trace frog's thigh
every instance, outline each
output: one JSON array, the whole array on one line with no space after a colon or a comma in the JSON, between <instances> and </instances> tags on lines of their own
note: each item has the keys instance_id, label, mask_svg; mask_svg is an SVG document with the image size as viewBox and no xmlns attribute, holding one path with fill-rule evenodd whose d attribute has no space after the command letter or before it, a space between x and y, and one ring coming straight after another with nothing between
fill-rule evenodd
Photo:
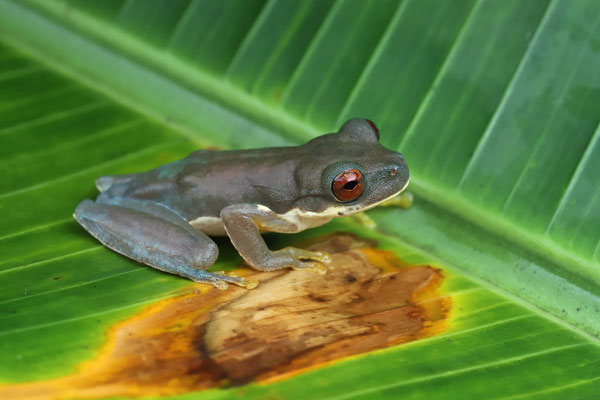
<instances>
[{"instance_id":1,"label":"frog's thigh","mask_svg":"<svg viewBox=\"0 0 600 400\"><path fill-rule=\"evenodd\" d=\"M207 236L190 226L176 214L163 207L144 204L140 209L129 208L135 204L120 205L96 203L90 200L84 200L77 208L74 215L78 222L95 237L108 247L130 258L164 271L180 275L198 282L216 283L220 281L227 281L238 283L232 278L209 273L202 270L211 266L218 256L218 246ZM158 210L151 210L156 206Z\"/></svg>"}]
</instances>

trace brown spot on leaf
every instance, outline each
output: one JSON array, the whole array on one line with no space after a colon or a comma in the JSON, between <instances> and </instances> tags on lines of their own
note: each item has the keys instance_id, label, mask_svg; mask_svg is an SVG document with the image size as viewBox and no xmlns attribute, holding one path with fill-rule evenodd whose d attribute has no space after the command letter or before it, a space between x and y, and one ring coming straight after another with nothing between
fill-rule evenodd
<instances>
[{"instance_id":1,"label":"brown spot on leaf","mask_svg":"<svg viewBox=\"0 0 600 400\"><path fill-rule=\"evenodd\" d=\"M82 363L75 374L47 381L0 386L0 398L91 398L113 396L154 396L178 394L210 387L235 385L253 381L273 381L350 356L438 334L445 329L451 303L450 299L437 293L442 280L442 272L429 266L407 265L389 252L370 248L374 244L346 234L334 234L309 248L332 253L332 263L325 277L304 271L282 271L252 274L252 278L260 281L261 285L252 291L234 287L222 292L200 284L186 294L160 301L148 307L138 314L112 327L108 334L108 340L95 359Z\"/></svg>"}]
</instances>

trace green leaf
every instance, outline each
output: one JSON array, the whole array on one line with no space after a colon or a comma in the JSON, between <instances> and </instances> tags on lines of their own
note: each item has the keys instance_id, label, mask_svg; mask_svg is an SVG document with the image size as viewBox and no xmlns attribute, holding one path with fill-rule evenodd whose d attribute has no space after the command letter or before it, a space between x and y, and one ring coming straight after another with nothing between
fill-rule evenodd
<instances>
[{"instance_id":1,"label":"green leaf","mask_svg":"<svg viewBox=\"0 0 600 400\"><path fill-rule=\"evenodd\" d=\"M362 116L377 121L385 145L403 152L410 166L415 203L410 210L383 208L369 212L377 224L377 233L350 222L336 222L307 236L342 228L376 240L408 261L435 263L448 274L442 291L455 303L449 329L444 334L352 358L274 383L245 385L241 390L248 397L325 398L383 397L450 398L594 398L600 389L600 201L600 6L595 0L468 1L396 0L278 1L140 1L0 1L0 172L0 281L0 380L8 383L47 379L72 373L81 362L94 358L108 327L189 283L131 262L98 245L70 217L78 201L95 196L94 179L100 175L140 171L182 157L199 146L238 148L295 144L337 128L347 117ZM241 389L216 389L194 394L203 398L230 397ZM228 268L240 262L232 249L225 246L224 258L215 267ZM289 234L285 244L299 239Z\"/></svg>"}]
</instances>

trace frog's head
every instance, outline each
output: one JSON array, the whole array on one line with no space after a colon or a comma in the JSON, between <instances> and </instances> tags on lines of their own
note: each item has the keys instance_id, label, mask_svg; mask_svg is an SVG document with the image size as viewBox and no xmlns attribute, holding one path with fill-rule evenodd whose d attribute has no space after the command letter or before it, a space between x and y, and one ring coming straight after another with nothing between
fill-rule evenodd
<instances>
[{"instance_id":1,"label":"frog's head","mask_svg":"<svg viewBox=\"0 0 600 400\"><path fill-rule=\"evenodd\" d=\"M379 131L372 121L356 117L346 122L337 133L327 134L314 139L303 146L305 155L304 160L297 168L295 177L307 210L329 215L348 215L366 210L400 193L409 183L409 172L406 162L400 153L387 149L379 143Z\"/></svg>"}]
</instances>

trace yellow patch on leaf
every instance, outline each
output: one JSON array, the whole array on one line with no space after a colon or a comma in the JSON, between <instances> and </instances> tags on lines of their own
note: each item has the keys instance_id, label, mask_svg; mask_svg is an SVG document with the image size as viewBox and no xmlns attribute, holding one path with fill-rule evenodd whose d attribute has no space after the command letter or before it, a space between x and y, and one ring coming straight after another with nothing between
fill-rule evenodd
<instances>
[{"instance_id":1,"label":"yellow patch on leaf","mask_svg":"<svg viewBox=\"0 0 600 400\"><path fill-rule=\"evenodd\" d=\"M109 329L107 341L96 358L81 364L75 374L51 380L0 386L0 398L21 399L42 399L93 398L111 396L153 396L177 394L213 387L236 385L254 381L271 382L351 356L435 335L445 330L452 300L437 293L443 279L440 270L424 265L409 265L397 259L393 253L373 248L374 244L340 232L311 245L310 249L330 252L333 259L326 276L304 271L280 271L265 273L254 273L250 277L261 282L257 289L249 290L233 287L226 291L217 291L206 285L197 285L186 294L160 301Z\"/></svg>"}]
</instances>

